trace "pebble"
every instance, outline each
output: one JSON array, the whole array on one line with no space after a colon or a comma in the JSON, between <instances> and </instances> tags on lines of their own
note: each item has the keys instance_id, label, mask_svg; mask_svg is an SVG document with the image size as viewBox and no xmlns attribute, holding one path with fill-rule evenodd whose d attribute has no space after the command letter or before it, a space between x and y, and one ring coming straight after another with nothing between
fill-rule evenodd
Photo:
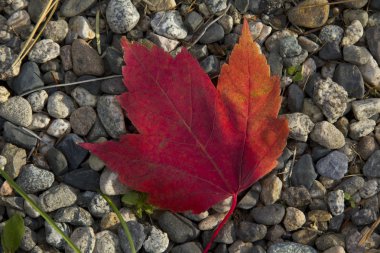
<instances>
[{"instance_id":1,"label":"pebble","mask_svg":"<svg viewBox=\"0 0 380 253\"><path fill-rule=\"evenodd\" d=\"M379 64L380 60L380 52L379 43L380 35L380 26L374 26L367 29L366 30L366 38L368 47L373 56Z\"/></svg>"},{"instance_id":2,"label":"pebble","mask_svg":"<svg viewBox=\"0 0 380 253\"><path fill-rule=\"evenodd\" d=\"M80 142L81 143L85 141L77 135L72 133L70 133L63 137L60 141L56 146L56 148L60 150L65 156L67 158L71 158L69 159L68 160L68 167L72 170L78 168L79 166L84 160L87 156L88 155L88 151L79 146Z\"/></svg>"},{"instance_id":3,"label":"pebble","mask_svg":"<svg viewBox=\"0 0 380 253\"><path fill-rule=\"evenodd\" d=\"M199 235L199 231L193 224L190 220L181 216L172 214L172 213L166 211L161 214L158 219L158 223L161 229L168 234L170 240L176 243L183 243L195 239Z\"/></svg>"},{"instance_id":4,"label":"pebble","mask_svg":"<svg viewBox=\"0 0 380 253\"><path fill-rule=\"evenodd\" d=\"M176 246L172 248L171 252L174 253L202 253L201 245L195 242L186 242L188 243L181 244Z\"/></svg>"},{"instance_id":5,"label":"pebble","mask_svg":"<svg viewBox=\"0 0 380 253\"><path fill-rule=\"evenodd\" d=\"M289 129L289 137L291 138L299 141L306 142L308 138L309 133L313 130L314 126L314 124L307 115L301 113L295 112L297 113L287 114L285 115L288 121Z\"/></svg>"},{"instance_id":6,"label":"pebble","mask_svg":"<svg viewBox=\"0 0 380 253\"><path fill-rule=\"evenodd\" d=\"M304 253L317 253L317 251L310 246L292 242L282 242L278 243L275 243L273 244L268 248L267 253L293 253L297 252Z\"/></svg>"},{"instance_id":7,"label":"pebble","mask_svg":"<svg viewBox=\"0 0 380 253\"><path fill-rule=\"evenodd\" d=\"M18 75L20 71L20 65L22 64L18 64L13 68L11 68L11 66L16 59L18 55L14 53L11 48L8 47L4 45L0 45L0 55L3 55L0 59L0 80L7 80Z\"/></svg>"},{"instance_id":8,"label":"pebble","mask_svg":"<svg viewBox=\"0 0 380 253\"><path fill-rule=\"evenodd\" d=\"M367 225L371 224L376 221L377 217L377 215L375 211L371 208L364 208L359 210L358 210L351 216L351 220L355 225L360 226Z\"/></svg>"},{"instance_id":9,"label":"pebble","mask_svg":"<svg viewBox=\"0 0 380 253\"><path fill-rule=\"evenodd\" d=\"M272 175L265 178L261 181L262 189L260 196L261 201L266 205L272 204L279 200L281 196L282 186L282 181L276 176Z\"/></svg>"},{"instance_id":10,"label":"pebble","mask_svg":"<svg viewBox=\"0 0 380 253\"><path fill-rule=\"evenodd\" d=\"M32 218L37 218L41 215L40 214L37 210L32 207L28 201L24 201L24 210L27 215ZM34 201L36 203L38 203L38 196L32 194L28 194L28 197Z\"/></svg>"},{"instance_id":11,"label":"pebble","mask_svg":"<svg viewBox=\"0 0 380 253\"><path fill-rule=\"evenodd\" d=\"M368 19L368 14L367 12L368 23L368 27L371 27L380 25L380 16L379 12L377 12L373 13Z\"/></svg>"},{"instance_id":12,"label":"pebble","mask_svg":"<svg viewBox=\"0 0 380 253\"><path fill-rule=\"evenodd\" d=\"M33 112L41 112L44 108L46 104L48 99L48 95L46 91L44 90L40 90L42 91L38 91L31 93L32 94L28 95L27 100L29 103L31 107Z\"/></svg>"},{"instance_id":13,"label":"pebble","mask_svg":"<svg viewBox=\"0 0 380 253\"><path fill-rule=\"evenodd\" d=\"M54 181L54 174L51 172L37 167L32 164L28 164L30 165L27 165L22 168L21 172L17 178L16 183L27 193L36 193L50 188L52 185Z\"/></svg>"},{"instance_id":14,"label":"pebble","mask_svg":"<svg viewBox=\"0 0 380 253\"><path fill-rule=\"evenodd\" d=\"M361 137L365 136L371 133L375 129L376 123L374 120L370 119L364 119L350 124L350 130L349 134L352 139L357 140Z\"/></svg>"},{"instance_id":15,"label":"pebble","mask_svg":"<svg viewBox=\"0 0 380 253\"><path fill-rule=\"evenodd\" d=\"M327 25L323 27L320 32L319 37L322 43L336 42L340 43L343 37L344 31L340 26L334 25Z\"/></svg>"},{"instance_id":16,"label":"pebble","mask_svg":"<svg viewBox=\"0 0 380 253\"><path fill-rule=\"evenodd\" d=\"M95 38L95 33L92 29L88 21L85 17L81 16L75 16L70 19L69 24L70 32L73 33L77 34L79 37L80 38L87 41Z\"/></svg>"},{"instance_id":17,"label":"pebble","mask_svg":"<svg viewBox=\"0 0 380 253\"><path fill-rule=\"evenodd\" d=\"M207 6L207 7L211 14L217 14L226 9L227 7L227 0L206 0L204 1Z\"/></svg>"},{"instance_id":18,"label":"pebble","mask_svg":"<svg viewBox=\"0 0 380 253\"><path fill-rule=\"evenodd\" d=\"M127 91L122 78L112 78L114 79L103 80L101 84L101 91L107 94L114 95L119 95ZM169 40L161 36L160 37L165 39L167 40Z\"/></svg>"},{"instance_id":19,"label":"pebble","mask_svg":"<svg viewBox=\"0 0 380 253\"><path fill-rule=\"evenodd\" d=\"M158 46L163 49L167 52L170 52L176 49L179 44L179 41L170 39L167 38L153 33L149 33L147 36L147 38ZM107 93L110 94L116 94L113 92L111 93Z\"/></svg>"},{"instance_id":20,"label":"pebble","mask_svg":"<svg viewBox=\"0 0 380 253\"><path fill-rule=\"evenodd\" d=\"M308 116L310 116L309 117L313 123L317 123L318 122L323 121L324 117L322 113L322 112L318 106L316 106L312 99L308 98L306 98L303 100L303 104L302 113Z\"/></svg>"},{"instance_id":21,"label":"pebble","mask_svg":"<svg viewBox=\"0 0 380 253\"><path fill-rule=\"evenodd\" d=\"M315 83L314 90L313 99L317 106L319 106L326 117L330 123L334 123L339 118L343 115L347 107L348 95L345 89L341 86L333 81L329 77L325 80L320 80Z\"/></svg>"},{"instance_id":22,"label":"pebble","mask_svg":"<svg viewBox=\"0 0 380 253\"><path fill-rule=\"evenodd\" d=\"M150 1L150 2L148 5L149 10L154 11L163 11L172 9L176 7L176 3L175 0L163 0L165 1L157 0L152 0L154 1Z\"/></svg>"},{"instance_id":23,"label":"pebble","mask_svg":"<svg viewBox=\"0 0 380 253\"><path fill-rule=\"evenodd\" d=\"M133 29L137 24L140 18L140 15L136 8L130 0L111 0L107 7L106 14L107 22L111 29L115 33L122 34L127 32Z\"/></svg>"},{"instance_id":24,"label":"pebble","mask_svg":"<svg viewBox=\"0 0 380 253\"><path fill-rule=\"evenodd\" d=\"M317 248L318 249L322 251L332 247L340 245L341 246L345 246L344 239L344 235L340 234L331 233L329 234L324 234L317 239L315 243Z\"/></svg>"},{"instance_id":25,"label":"pebble","mask_svg":"<svg viewBox=\"0 0 380 253\"><path fill-rule=\"evenodd\" d=\"M75 192L74 193L74 189L64 184L61 184L54 186L49 189L41 194L39 197L39 204L43 211L47 212L51 212L57 210L61 208L66 207L73 205L76 201L77 200L77 196Z\"/></svg>"},{"instance_id":26,"label":"pebble","mask_svg":"<svg viewBox=\"0 0 380 253\"><path fill-rule=\"evenodd\" d=\"M190 33L193 33L204 23L202 15L195 11L193 11L186 15L184 22L184 24Z\"/></svg>"},{"instance_id":27,"label":"pebble","mask_svg":"<svg viewBox=\"0 0 380 253\"><path fill-rule=\"evenodd\" d=\"M100 177L99 173L91 169L85 168L81 168L70 171L62 176L61 179L64 183L81 190L90 191L96 191L99 189L99 185Z\"/></svg>"},{"instance_id":28,"label":"pebble","mask_svg":"<svg viewBox=\"0 0 380 253\"><path fill-rule=\"evenodd\" d=\"M324 60L331 61L335 60L339 60L342 58L342 54L340 46L340 43L337 41L331 41L333 42L328 42L324 44L324 46L320 49L319 53L319 57Z\"/></svg>"},{"instance_id":29,"label":"pebble","mask_svg":"<svg viewBox=\"0 0 380 253\"><path fill-rule=\"evenodd\" d=\"M129 228L133 240L136 251L138 251L142 248L146 235L144 230L144 226L139 223L136 221L130 221L128 223L127 221L128 230ZM120 243L122 250L126 253L130 253L131 251L129 242L125 234L123 229L119 226L118 233L120 239Z\"/></svg>"},{"instance_id":30,"label":"pebble","mask_svg":"<svg viewBox=\"0 0 380 253\"><path fill-rule=\"evenodd\" d=\"M200 38L199 42L204 44L208 44L216 42L224 38L225 35L223 27L219 24L218 23L214 23L205 31L204 35Z\"/></svg>"},{"instance_id":31,"label":"pebble","mask_svg":"<svg viewBox=\"0 0 380 253\"><path fill-rule=\"evenodd\" d=\"M101 192L109 196L126 194L128 191L128 189L126 185L120 182L118 178L118 174L108 169L105 169L102 173L100 177L100 182L99 180L100 188Z\"/></svg>"},{"instance_id":32,"label":"pebble","mask_svg":"<svg viewBox=\"0 0 380 253\"><path fill-rule=\"evenodd\" d=\"M95 247L96 239L95 234L93 228L89 227L79 227L75 229L74 230L70 236L70 238L75 245L79 248L80 252L87 253L92 253ZM73 249L67 245L65 245L65 252L68 253L74 253Z\"/></svg>"},{"instance_id":33,"label":"pebble","mask_svg":"<svg viewBox=\"0 0 380 253\"><path fill-rule=\"evenodd\" d=\"M298 39L298 44L309 53L314 53L318 51L319 47L319 45L310 39L304 36L300 36L296 39Z\"/></svg>"},{"instance_id":34,"label":"pebble","mask_svg":"<svg viewBox=\"0 0 380 253\"><path fill-rule=\"evenodd\" d=\"M365 184L359 191L360 197L366 199L367 199L373 196L379 192L380 190L379 188L378 190L378 181L374 179L370 179L372 180L368 180Z\"/></svg>"},{"instance_id":35,"label":"pebble","mask_svg":"<svg viewBox=\"0 0 380 253\"><path fill-rule=\"evenodd\" d=\"M301 112L303 104L304 96L303 90L297 85L295 84L291 84L288 89L288 102L287 106L291 113L292 112Z\"/></svg>"},{"instance_id":36,"label":"pebble","mask_svg":"<svg viewBox=\"0 0 380 253\"><path fill-rule=\"evenodd\" d=\"M12 83L10 84L10 88L17 94L19 95L27 91L44 86L44 83L41 78L41 74L37 64L34 62L28 61L23 64L20 71L20 75L19 75L13 79Z\"/></svg>"},{"instance_id":37,"label":"pebble","mask_svg":"<svg viewBox=\"0 0 380 253\"><path fill-rule=\"evenodd\" d=\"M60 57L63 70L67 71L72 69L73 65L72 60L71 45L65 45L60 48Z\"/></svg>"},{"instance_id":38,"label":"pebble","mask_svg":"<svg viewBox=\"0 0 380 253\"><path fill-rule=\"evenodd\" d=\"M238 206L238 208L246 210L253 208L257 204L259 200L260 192L259 192L252 188L252 189L245 194L243 198L239 201Z\"/></svg>"},{"instance_id":39,"label":"pebble","mask_svg":"<svg viewBox=\"0 0 380 253\"><path fill-rule=\"evenodd\" d=\"M187 35L187 31L182 21L182 19L179 12L172 10L174 11L158 12L154 15L154 16L151 21L151 25L154 32L170 39L184 39Z\"/></svg>"},{"instance_id":40,"label":"pebble","mask_svg":"<svg viewBox=\"0 0 380 253\"><path fill-rule=\"evenodd\" d=\"M46 222L45 223L45 236L46 242L50 245L59 249L63 249L66 243L60 234L54 229ZM70 235L71 231L70 227L67 224L63 223L57 223L56 221L56 225L67 235Z\"/></svg>"},{"instance_id":41,"label":"pebble","mask_svg":"<svg viewBox=\"0 0 380 253\"><path fill-rule=\"evenodd\" d=\"M371 56L370 57L367 63L363 65L358 66L363 76L364 81L373 86L378 88L379 86L380 88L380 69L378 64L375 59Z\"/></svg>"},{"instance_id":42,"label":"pebble","mask_svg":"<svg viewBox=\"0 0 380 253\"><path fill-rule=\"evenodd\" d=\"M21 126L26 127L30 125L32 121L32 110L30 105L27 100L21 97L17 96L14 96L10 98L4 103L0 104L0 117L1 117L17 125Z\"/></svg>"},{"instance_id":43,"label":"pebble","mask_svg":"<svg viewBox=\"0 0 380 253\"><path fill-rule=\"evenodd\" d=\"M365 180L361 177L357 176L354 176L350 177L341 182L336 188L337 189L343 190L346 193L352 196L353 195L361 188L365 185Z\"/></svg>"},{"instance_id":44,"label":"pebble","mask_svg":"<svg viewBox=\"0 0 380 253\"><path fill-rule=\"evenodd\" d=\"M363 35L364 34L364 30L362 24L359 20L353 20L350 25L346 28L344 38L343 36L342 42L342 46L351 45L353 45L357 43Z\"/></svg>"},{"instance_id":45,"label":"pebble","mask_svg":"<svg viewBox=\"0 0 380 253\"><path fill-rule=\"evenodd\" d=\"M340 63L336 68L334 74L333 80L340 85L345 89L349 97L360 98L358 99L363 98L365 90L363 78L361 73L358 67L352 64L344 63Z\"/></svg>"},{"instance_id":46,"label":"pebble","mask_svg":"<svg viewBox=\"0 0 380 253\"><path fill-rule=\"evenodd\" d=\"M287 15L289 20L293 25L300 26L307 28L315 28L320 27L326 23L329 15L329 6L327 0L306 0L289 10ZM309 5L318 5L309 9L304 7Z\"/></svg>"},{"instance_id":47,"label":"pebble","mask_svg":"<svg viewBox=\"0 0 380 253\"><path fill-rule=\"evenodd\" d=\"M298 44L297 38L293 36L289 36L284 38L279 41L279 52L281 56L281 57L285 58L290 57L294 57L300 55L302 51L302 47Z\"/></svg>"},{"instance_id":48,"label":"pebble","mask_svg":"<svg viewBox=\"0 0 380 253\"><path fill-rule=\"evenodd\" d=\"M293 231L297 230L302 227L305 223L306 222L306 218L303 212L300 210L296 208L292 207L288 207L286 210L286 212L283 223L284 223L284 227L285 227L287 231Z\"/></svg>"},{"instance_id":49,"label":"pebble","mask_svg":"<svg viewBox=\"0 0 380 253\"><path fill-rule=\"evenodd\" d=\"M168 248L169 244L169 239L166 233L163 232L159 229L154 226L153 225L149 235L143 244L144 250L148 253L161 253L163 252Z\"/></svg>"},{"instance_id":50,"label":"pebble","mask_svg":"<svg viewBox=\"0 0 380 253\"><path fill-rule=\"evenodd\" d=\"M26 152L25 150L14 145L9 143L6 143L3 147L1 152L1 156L6 158L7 163L5 164L4 168L5 172L7 172L12 179L16 178L19 174L22 166L26 165Z\"/></svg>"},{"instance_id":51,"label":"pebble","mask_svg":"<svg viewBox=\"0 0 380 253\"><path fill-rule=\"evenodd\" d=\"M361 120L369 119L371 117L379 113L380 113L380 98L371 98L367 99L359 100L352 102L352 110L356 119L360 121Z\"/></svg>"},{"instance_id":52,"label":"pebble","mask_svg":"<svg viewBox=\"0 0 380 253\"><path fill-rule=\"evenodd\" d=\"M102 96L98 98L97 109L98 116L108 134L113 138L118 138L122 135L126 133L126 129L123 112L115 96L107 95L106 96Z\"/></svg>"},{"instance_id":53,"label":"pebble","mask_svg":"<svg viewBox=\"0 0 380 253\"><path fill-rule=\"evenodd\" d=\"M369 60L371 56L370 52L365 47L361 47L353 45L348 45L343 47L343 59L348 62L357 65L361 65L366 64Z\"/></svg>"},{"instance_id":54,"label":"pebble","mask_svg":"<svg viewBox=\"0 0 380 253\"><path fill-rule=\"evenodd\" d=\"M326 192L326 188L324 187L322 183L316 180L315 179L310 189L309 188L309 192L312 198L322 198L324 197Z\"/></svg>"},{"instance_id":55,"label":"pebble","mask_svg":"<svg viewBox=\"0 0 380 253\"><path fill-rule=\"evenodd\" d=\"M36 245L37 241L37 237L36 233L29 228L30 227L25 226L24 234L21 241L19 246L21 250L29 251L33 249Z\"/></svg>"},{"instance_id":56,"label":"pebble","mask_svg":"<svg viewBox=\"0 0 380 253\"><path fill-rule=\"evenodd\" d=\"M250 215L253 219L253 220L259 224L261 224L269 226L280 224L285 214L285 209L283 205L279 204L272 204L268 205L254 208L251 210Z\"/></svg>"},{"instance_id":57,"label":"pebble","mask_svg":"<svg viewBox=\"0 0 380 253\"><path fill-rule=\"evenodd\" d=\"M64 19L60 19L56 21L49 21L49 23L47 24L45 29L43 33L45 39L50 39L55 42L62 42L65 38L69 30L69 28L67 23Z\"/></svg>"},{"instance_id":58,"label":"pebble","mask_svg":"<svg viewBox=\"0 0 380 253\"><path fill-rule=\"evenodd\" d=\"M92 154L90 154L90 156L88 160L88 164L92 170L99 171L103 169L105 165L103 161L99 158L96 156ZM104 183L100 183L102 188L102 184L105 184L106 182ZM107 190L105 191L111 191L111 189ZM106 194L109 195L111 194Z\"/></svg>"},{"instance_id":59,"label":"pebble","mask_svg":"<svg viewBox=\"0 0 380 253\"><path fill-rule=\"evenodd\" d=\"M344 211L345 206L344 203L344 194L343 190L334 190L336 191L332 191L327 194L327 203L332 214L335 216L342 214Z\"/></svg>"},{"instance_id":60,"label":"pebble","mask_svg":"<svg viewBox=\"0 0 380 253\"><path fill-rule=\"evenodd\" d=\"M7 89L6 87L2 86L0 86L0 103L3 103L7 101L10 95L10 93Z\"/></svg>"},{"instance_id":61,"label":"pebble","mask_svg":"<svg viewBox=\"0 0 380 253\"><path fill-rule=\"evenodd\" d=\"M70 117L70 122L73 132L81 136L83 136L87 135L90 130L95 122L96 120L96 114L95 110L91 107L80 107L73 112Z\"/></svg>"},{"instance_id":62,"label":"pebble","mask_svg":"<svg viewBox=\"0 0 380 253\"><path fill-rule=\"evenodd\" d=\"M110 231L105 230L100 232L99 232L94 236L96 236L96 240L95 247L93 253L119 253L123 252L121 251L119 239L117 235Z\"/></svg>"},{"instance_id":63,"label":"pebble","mask_svg":"<svg viewBox=\"0 0 380 253\"><path fill-rule=\"evenodd\" d=\"M337 151L333 151L326 156L322 158L317 162L316 167L317 170L320 175L336 180L338 180L342 179L347 172L348 170L348 158L344 153Z\"/></svg>"},{"instance_id":64,"label":"pebble","mask_svg":"<svg viewBox=\"0 0 380 253\"><path fill-rule=\"evenodd\" d=\"M82 208L81 207L71 206L72 207L67 207L59 209L54 215L54 221L62 223L68 223L74 226L89 226L93 225L94 221L89 212Z\"/></svg>"},{"instance_id":65,"label":"pebble","mask_svg":"<svg viewBox=\"0 0 380 253\"><path fill-rule=\"evenodd\" d=\"M50 39L45 39L38 42L37 42L29 53L29 55L28 59L31 61L38 63L44 63L50 60L54 59L58 57L60 53L60 47L57 43Z\"/></svg>"},{"instance_id":66,"label":"pebble","mask_svg":"<svg viewBox=\"0 0 380 253\"><path fill-rule=\"evenodd\" d=\"M99 194L95 194L91 199L88 205L88 209L92 215L98 218L100 218L104 216L106 214L112 211L111 207L109 205L105 199Z\"/></svg>"},{"instance_id":67,"label":"pebble","mask_svg":"<svg viewBox=\"0 0 380 253\"><path fill-rule=\"evenodd\" d=\"M75 101L81 107L87 107L85 106L95 107L97 103L97 97L89 92L87 89L80 87L76 87L71 93L71 95Z\"/></svg>"},{"instance_id":68,"label":"pebble","mask_svg":"<svg viewBox=\"0 0 380 253\"><path fill-rule=\"evenodd\" d=\"M86 0L82 1L78 0L68 0L64 2L60 8L60 13L65 17L72 17L82 13L83 12L92 6L96 1L94 0Z\"/></svg>"},{"instance_id":69,"label":"pebble","mask_svg":"<svg viewBox=\"0 0 380 253\"><path fill-rule=\"evenodd\" d=\"M46 154L46 157L50 168L53 172L54 174L58 176L63 174L67 172L68 170L68 166L67 161L63 153L57 149L53 147L51 148L50 148Z\"/></svg>"},{"instance_id":70,"label":"pebble","mask_svg":"<svg viewBox=\"0 0 380 253\"><path fill-rule=\"evenodd\" d=\"M31 21L30 22L30 17L27 11L23 10L19 10L10 15L7 21L6 20L6 25L10 27L13 31L17 32L21 32L26 26L30 25Z\"/></svg>"},{"instance_id":71,"label":"pebble","mask_svg":"<svg viewBox=\"0 0 380 253\"><path fill-rule=\"evenodd\" d=\"M237 237L243 241L254 242L258 241L264 238L267 232L267 227L264 225L254 223L246 221L243 221L239 223L237 230Z\"/></svg>"},{"instance_id":72,"label":"pebble","mask_svg":"<svg viewBox=\"0 0 380 253\"><path fill-rule=\"evenodd\" d=\"M49 125L50 121L50 117L47 115L43 113L36 113L32 115L32 122L29 126L28 128L32 130L41 130L45 128Z\"/></svg>"},{"instance_id":73,"label":"pebble","mask_svg":"<svg viewBox=\"0 0 380 253\"><path fill-rule=\"evenodd\" d=\"M62 119L66 118L71 115L71 114L75 109L75 105L72 99L67 95L63 92L59 91L55 91L51 96L49 96L47 104L47 110L50 116L51 116L58 119Z\"/></svg>"},{"instance_id":74,"label":"pebble","mask_svg":"<svg viewBox=\"0 0 380 253\"><path fill-rule=\"evenodd\" d=\"M104 72L104 64L102 59L99 55L95 49L94 49L82 39L75 39L72 44L71 48L72 54L71 52L72 57L73 69L74 73L78 76L87 75L102 76Z\"/></svg>"},{"instance_id":75,"label":"pebble","mask_svg":"<svg viewBox=\"0 0 380 253\"><path fill-rule=\"evenodd\" d=\"M47 133L52 136L59 138L63 136L71 131L71 127L70 122L64 119L56 119L52 121L48 129L47 128Z\"/></svg>"},{"instance_id":76,"label":"pebble","mask_svg":"<svg viewBox=\"0 0 380 253\"><path fill-rule=\"evenodd\" d=\"M292 185L297 186L304 186L308 189L312 188L311 187L318 175L315 171L313 161L311 155L307 154L305 154L300 157L300 158L294 165L291 176L291 181Z\"/></svg>"},{"instance_id":77,"label":"pebble","mask_svg":"<svg viewBox=\"0 0 380 253\"><path fill-rule=\"evenodd\" d=\"M363 174L368 177L380 177L380 150L377 150L371 155L363 167Z\"/></svg>"},{"instance_id":78,"label":"pebble","mask_svg":"<svg viewBox=\"0 0 380 253\"><path fill-rule=\"evenodd\" d=\"M18 146L29 150L35 147L37 143L37 138L31 135L21 128L17 126L16 126L9 122L5 122L4 125L4 131L3 136L5 140L6 141Z\"/></svg>"},{"instance_id":79,"label":"pebble","mask_svg":"<svg viewBox=\"0 0 380 253\"><path fill-rule=\"evenodd\" d=\"M102 230L106 230L117 231L118 225L119 227L120 222L117 216L114 212L110 212L106 214L101 218L100 225L100 229ZM127 220L126 221L127 223Z\"/></svg>"},{"instance_id":80,"label":"pebble","mask_svg":"<svg viewBox=\"0 0 380 253\"><path fill-rule=\"evenodd\" d=\"M201 220L198 224L198 229L201 230L211 230L217 227L217 226L223 219L226 215L226 213L216 213L206 217L205 219Z\"/></svg>"},{"instance_id":81,"label":"pebble","mask_svg":"<svg viewBox=\"0 0 380 253\"><path fill-rule=\"evenodd\" d=\"M293 207L302 207L307 205L311 203L311 198L310 194L306 188L302 186L300 187L290 187L286 189L285 190L282 195L282 198L288 206Z\"/></svg>"},{"instance_id":82,"label":"pebble","mask_svg":"<svg viewBox=\"0 0 380 253\"><path fill-rule=\"evenodd\" d=\"M333 247L328 249L323 252L324 253L346 253L346 252L342 246L335 246Z\"/></svg>"},{"instance_id":83,"label":"pebble","mask_svg":"<svg viewBox=\"0 0 380 253\"><path fill-rule=\"evenodd\" d=\"M215 55L211 55L207 57L200 63L200 64L204 71L209 75L214 75L218 73L220 69L220 62L216 56Z\"/></svg>"},{"instance_id":84,"label":"pebble","mask_svg":"<svg viewBox=\"0 0 380 253\"><path fill-rule=\"evenodd\" d=\"M375 151L379 149L379 145L377 144L376 139L372 136L365 136L361 138L360 139L357 146L357 150L358 154L363 160L367 160L372 154Z\"/></svg>"},{"instance_id":85,"label":"pebble","mask_svg":"<svg viewBox=\"0 0 380 253\"><path fill-rule=\"evenodd\" d=\"M326 121L321 121L323 122L316 123L313 130L310 135L310 138L322 146L327 148L330 149L337 149L342 148L345 144L345 138L343 134L332 124Z\"/></svg>"}]
</instances>

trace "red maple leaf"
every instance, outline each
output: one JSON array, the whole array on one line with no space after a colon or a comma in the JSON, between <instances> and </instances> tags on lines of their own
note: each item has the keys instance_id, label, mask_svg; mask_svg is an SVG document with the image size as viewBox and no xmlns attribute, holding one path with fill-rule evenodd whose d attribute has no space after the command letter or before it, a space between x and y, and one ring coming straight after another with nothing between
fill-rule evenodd
<instances>
[{"instance_id":1,"label":"red maple leaf","mask_svg":"<svg viewBox=\"0 0 380 253\"><path fill-rule=\"evenodd\" d=\"M81 144L103 160L107 166L118 173L121 181L133 189L148 193L150 203L160 208L178 212L191 210L195 213L203 212L213 205L231 196L233 197L231 209L218 227L211 240L215 238L218 232L228 219L236 206L237 195L273 169L286 143L288 129L286 120L277 117L281 102L279 77L271 77L269 67L257 44L252 40L246 20L239 42L234 48L229 58L229 64L225 64L222 68L217 87L215 87L194 58L184 48L175 58L157 47L149 49L141 45L127 42L125 38L121 41L126 65L123 69L124 82L128 90L117 99L140 134L125 134L118 142L113 141L97 144ZM211 246L211 241L205 251Z\"/></svg>"}]
</instances>

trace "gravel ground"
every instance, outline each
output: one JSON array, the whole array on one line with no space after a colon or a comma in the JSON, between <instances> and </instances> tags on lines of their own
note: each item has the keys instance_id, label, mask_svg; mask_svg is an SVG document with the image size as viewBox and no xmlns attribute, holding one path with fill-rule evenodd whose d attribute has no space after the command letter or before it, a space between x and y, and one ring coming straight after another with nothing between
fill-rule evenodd
<instances>
[{"instance_id":1,"label":"gravel ground","mask_svg":"<svg viewBox=\"0 0 380 253\"><path fill-rule=\"evenodd\" d=\"M85 253L130 253L127 239L120 227L116 216L97 190L109 195L120 208L132 232L136 247L142 252L153 253L169 252L180 253L198 253L211 236L212 231L222 219L230 204L228 199L203 213L196 215L190 213L176 214L157 210L152 217L136 218L132 210L122 205L120 199L128 190L101 161L75 144L86 141L101 142L135 130L125 118L115 96L125 91L120 77L67 87L42 90L23 95L30 90L58 83L65 83L121 74L122 56L119 40L124 35L131 40L155 44L174 54L183 46L187 46L207 73L215 79L239 36L243 16L248 18L253 38L261 45L270 65L273 74L280 75L284 98L282 112L289 119L290 133L288 144L275 170L240 196L237 210L218 236L213 253L246 253L380 253L380 228L376 229L363 246L357 243L379 217L380 185L380 0L360 0L328 6L326 0L236 0L230 4L225 0L197 0L193 1L157 0L146 1L116 0L63 0L43 34L21 66L12 71L8 70L37 21L47 0L0 0L0 76L8 78L0 81L0 106L1 154L9 160L5 169L16 181L58 224ZM15 212L23 215L27 229L19 252L71 252L59 235L20 197L5 182L0 181L0 221L4 221ZM97 9L101 11L100 26L101 56L97 52L95 36L95 17ZM316 6L310 9L293 7L311 4ZM221 17L218 21L209 25L211 21Z\"/></svg>"}]
</instances>

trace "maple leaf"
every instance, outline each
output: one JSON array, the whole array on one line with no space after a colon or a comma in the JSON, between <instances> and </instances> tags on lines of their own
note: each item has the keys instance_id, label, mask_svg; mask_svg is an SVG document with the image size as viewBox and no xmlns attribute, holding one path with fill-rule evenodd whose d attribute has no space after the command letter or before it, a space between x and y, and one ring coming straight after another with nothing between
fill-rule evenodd
<instances>
[{"instance_id":1,"label":"maple leaf","mask_svg":"<svg viewBox=\"0 0 380 253\"><path fill-rule=\"evenodd\" d=\"M270 69L258 46L251 38L247 21L244 21L242 33L229 58L229 64L223 65L217 87L215 87L194 58L184 48L175 58L157 47L147 48L139 44L129 43L125 38L121 41L124 52L124 59L126 64L123 68L124 83L128 90L117 99L140 134L127 134L121 137L119 141L110 141L98 144L80 144L102 159L108 167L117 172L121 181L133 189L148 193L150 203L158 207L176 212L191 211L198 213L206 210L218 202L232 196L232 204L229 211L214 233L205 251L209 249L214 238L233 212L237 202L237 195L273 169L286 143L288 133L287 120L277 117L281 103L279 77L270 77Z\"/></svg>"}]
</instances>

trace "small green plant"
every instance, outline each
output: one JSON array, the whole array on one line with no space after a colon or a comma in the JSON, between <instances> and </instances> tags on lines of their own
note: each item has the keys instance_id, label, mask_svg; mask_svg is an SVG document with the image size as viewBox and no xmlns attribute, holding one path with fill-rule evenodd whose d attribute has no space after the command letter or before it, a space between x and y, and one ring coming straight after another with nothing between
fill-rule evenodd
<instances>
[{"instance_id":1,"label":"small green plant","mask_svg":"<svg viewBox=\"0 0 380 253\"><path fill-rule=\"evenodd\" d=\"M349 202L351 207L354 208L356 207L356 204L352 197L349 193L344 192L344 199Z\"/></svg>"},{"instance_id":2,"label":"small green plant","mask_svg":"<svg viewBox=\"0 0 380 253\"><path fill-rule=\"evenodd\" d=\"M1 236L1 242L2 248L4 253L14 253L19 247L21 243L25 230L24 221L21 215L16 213L11 218L6 221Z\"/></svg>"},{"instance_id":3,"label":"small green plant","mask_svg":"<svg viewBox=\"0 0 380 253\"><path fill-rule=\"evenodd\" d=\"M302 70L302 66L298 65L296 66L292 66L287 68L286 70L286 74L292 78L293 82L295 82L302 81L303 79Z\"/></svg>"},{"instance_id":4,"label":"small green plant","mask_svg":"<svg viewBox=\"0 0 380 253\"><path fill-rule=\"evenodd\" d=\"M145 213L149 215L153 214L154 208L153 206L148 203L147 202L147 194L140 192L130 190L127 194L123 195L123 196L121 200L124 204L134 207L136 215L140 218L142 217L143 213Z\"/></svg>"}]
</instances>

